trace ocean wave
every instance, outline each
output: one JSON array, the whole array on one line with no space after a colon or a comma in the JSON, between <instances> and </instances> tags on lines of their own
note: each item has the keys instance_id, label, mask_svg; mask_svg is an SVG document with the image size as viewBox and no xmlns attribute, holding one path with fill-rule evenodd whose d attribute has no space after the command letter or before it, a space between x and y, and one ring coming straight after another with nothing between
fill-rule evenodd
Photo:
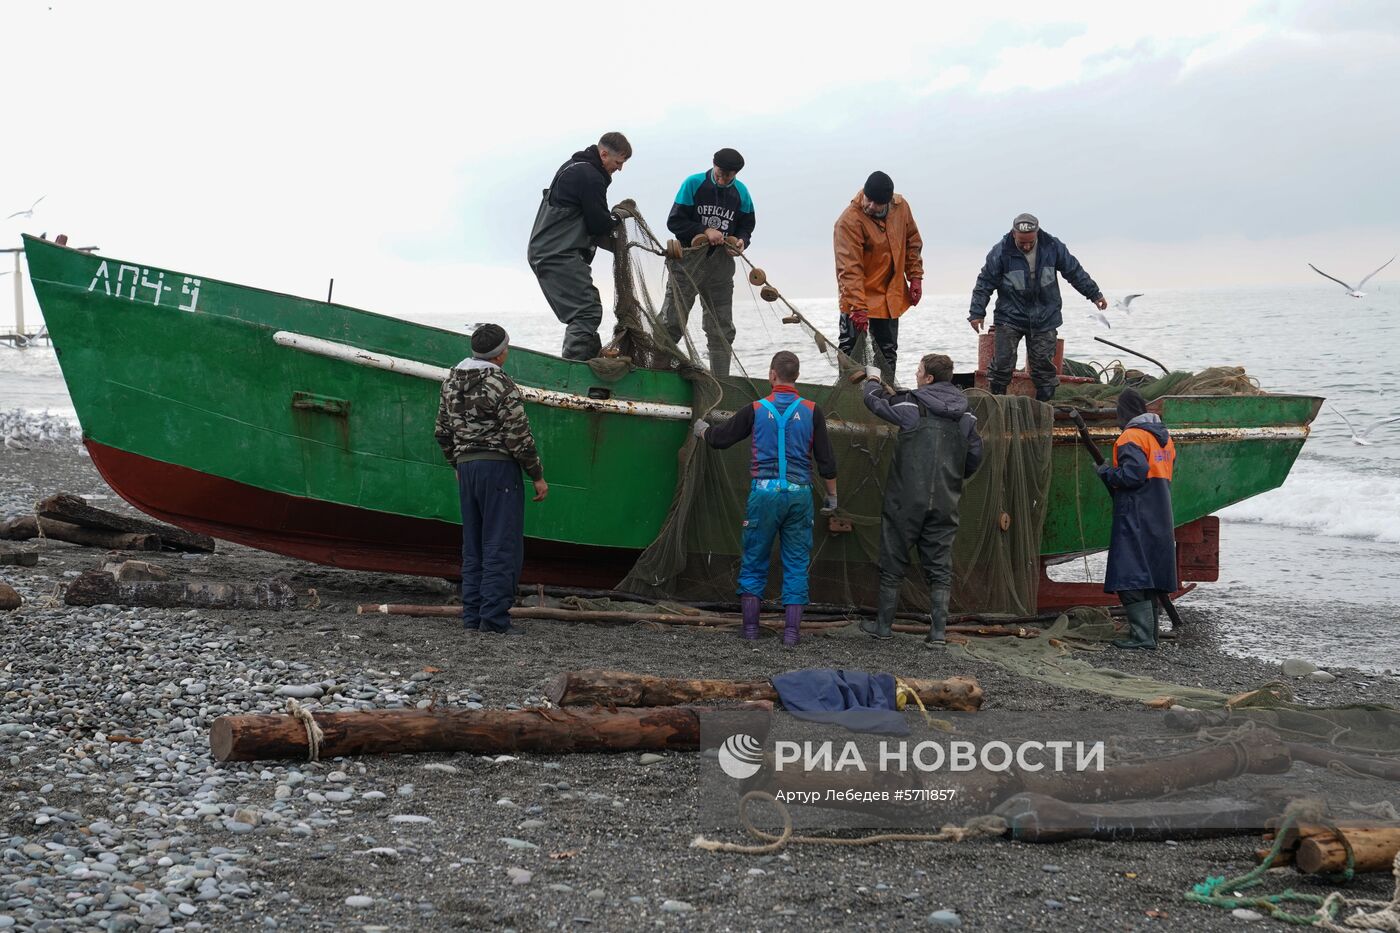
<instances>
[{"instance_id":1,"label":"ocean wave","mask_svg":"<svg viewBox=\"0 0 1400 933\"><path fill-rule=\"evenodd\" d=\"M1332 537L1367 540L1389 544L1400 543L1400 477L1376 472L1360 473L1324 461L1299 459L1282 487L1221 510L1220 515L1225 521L1258 523L1301 529Z\"/></svg>"}]
</instances>

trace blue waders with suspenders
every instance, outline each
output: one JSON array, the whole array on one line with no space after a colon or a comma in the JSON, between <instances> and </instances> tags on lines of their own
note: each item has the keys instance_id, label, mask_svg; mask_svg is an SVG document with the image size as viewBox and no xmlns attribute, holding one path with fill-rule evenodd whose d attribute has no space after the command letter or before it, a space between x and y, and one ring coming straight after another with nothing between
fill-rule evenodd
<instances>
[{"instance_id":1,"label":"blue waders with suspenders","mask_svg":"<svg viewBox=\"0 0 1400 933\"><path fill-rule=\"evenodd\" d=\"M808 573L811 553L814 510L810 484L789 482L787 471L787 427L792 418L802 409L804 400L798 396L782 413L770 399L761 399L758 404L766 409L776 429L777 479L753 479L748 501L742 541L742 563L737 586L745 614L744 638L757 638L759 602L766 587L770 559L775 539L779 541L783 572L782 602L785 608L784 645L793 646L798 642L802 610L808 601ZM754 433L756 444L758 429L756 420Z\"/></svg>"}]
</instances>

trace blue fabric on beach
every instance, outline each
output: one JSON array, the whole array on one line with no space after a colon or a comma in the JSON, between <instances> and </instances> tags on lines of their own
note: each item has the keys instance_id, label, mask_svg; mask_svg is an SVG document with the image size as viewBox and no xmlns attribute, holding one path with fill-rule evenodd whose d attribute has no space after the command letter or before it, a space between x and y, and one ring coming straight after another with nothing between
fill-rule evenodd
<instances>
[{"instance_id":1,"label":"blue fabric on beach","mask_svg":"<svg viewBox=\"0 0 1400 933\"><path fill-rule=\"evenodd\" d=\"M770 680L784 709L795 716L809 721L833 723L854 731L907 735L910 729L896 706L897 689L894 675L831 669L807 669L775 675Z\"/></svg>"}]
</instances>

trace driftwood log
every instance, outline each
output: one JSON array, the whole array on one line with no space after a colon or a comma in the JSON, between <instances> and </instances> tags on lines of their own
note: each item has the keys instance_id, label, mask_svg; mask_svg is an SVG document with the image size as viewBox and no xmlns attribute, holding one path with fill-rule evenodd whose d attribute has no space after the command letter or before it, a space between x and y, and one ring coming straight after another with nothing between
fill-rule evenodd
<instances>
[{"instance_id":1,"label":"driftwood log","mask_svg":"<svg viewBox=\"0 0 1400 933\"><path fill-rule=\"evenodd\" d=\"M297 608L297 595L286 583L276 579L248 584L203 582L183 583L177 581L161 582L119 582L109 571L89 570L69 583L65 590L64 599L68 605L94 605L107 604L167 608L285 610Z\"/></svg>"},{"instance_id":2,"label":"driftwood log","mask_svg":"<svg viewBox=\"0 0 1400 933\"><path fill-rule=\"evenodd\" d=\"M742 620L738 615L656 613L560 609L544 607L513 607L508 612L513 619L544 621L574 622L605 625L633 625L646 622L670 625L706 627L738 626ZM357 614L380 614L423 617L458 617L462 614L460 606L397 604L362 604L357 607ZM802 629L804 633L818 632L850 625L849 619L839 621L803 623ZM760 625L767 629L780 630L783 626L782 619L762 619Z\"/></svg>"},{"instance_id":3,"label":"driftwood log","mask_svg":"<svg viewBox=\"0 0 1400 933\"><path fill-rule=\"evenodd\" d=\"M202 553L213 552L215 548L214 538L165 524L124 516L92 506L80 497L60 492L43 500L38 505L37 510L40 516L81 526L86 528L138 534L152 534L158 537L163 547L172 550Z\"/></svg>"},{"instance_id":4,"label":"driftwood log","mask_svg":"<svg viewBox=\"0 0 1400 933\"><path fill-rule=\"evenodd\" d=\"M778 700L777 692L768 680L743 681L669 678L622 671L588 669L565 672L552 679L545 692L551 701L558 706L614 706L623 707L667 706L717 701ZM983 691L974 677L955 676L944 680L900 678L916 692L926 707L969 712L979 710L983 701Z\"/></svg>"},{"instance_id":5,"label":"driftwood log","mask_svg":"<svg viewBox=\"0 0 1400 933\"><path fill-rule=\"evenodd\" d=\"M30 540L41 536L83 546L115 550L154 551L162 547L161 539L155 534L122 532L89 528L48 518L38 518L31 514L12 518L0 525L0 538L12 540Z\"/></svg>"},{"instance_id":6,"label":"driftwood log","mask_svg":"<svg viewBox=\"0 0 1400 933\"><path fill-rule=\"evenodd\" d=\"M38 565L38 553L34 551L20 551L0 550L0 565L11 565L32 567Z\"/></svg>"},{"instance_id":7,"label":"driftwood log","mask_svg":"<svg viewBox=\"0 0 1400 933\"><path fill-rule=\"evenodd\" d=\"M1216 798L1197 800L1120 802L1100 804L1073 803L1037 794L1018 794L1006 801L994 811L1008 821L1010 839L1036 843L1046 843L1083 838L1114 840L1158 841L1164 839L1200 838L1257 833L1275 810L1263 802Z\"/></svg>"},{"instance_id":8,"label":"driftwood log","mask_svg":"<svg viewBox=\"0 0 1400 933\"><path fill-rule=\"evenodd\" d=\"M1353 853L1353 870L1358 873L1390 872L1396 855L1400 850L1400 826L1391 826L1347 827L1306 835L1299 841L1293 861L1299 871L1306 874L1334 874L1343 872L1347 866L1347 846Z\"/></svg>"},{"instance_id":9,"label":"driftwood log","mask_svg":"<svg viewBox=\"0 0 1400 933\"><path fill-rule=\"evenodd\" d=\"M1382 759L1341 752L1336 750L1303 743L1289 742L1287 748L1294 759L1326 768L1337 764L1366 775L1400 782L1400 761L1393 759Z\"/></svg>"},{"instance_id":10,"label":"driftwood log","mask_svg":"<svg viewBox=\"0 0 1400 933\"><path fill-rule=\"evenodd\" d=\"M700 708L682 707L606 710L392 710L349 712L316 712L311 715L324 734L320 744L320 758L389 753L464 752L490 754L522 752L622 752L642 750L697 750L700 745ZM213 755L219 761L245 761L307 757L308 739L304 722L292 716L251 714L219 717L213 724L210 738ZM764 709L765 704L751 704L741 708Z\"/></svg>"},{"instance_id":11,"label":"driftwood log","mask_svg":"<svg viewBox=\"0 0 1400 933\"><path fill-rule=\"evenodd\" d=\"M984 637L1016 637L1026 639L1040 637L1042 629L1013 625L947 624L946 632L957 634ZM891 630L898 633L924 635L929 632L929 624L908 624L896 623L891 626Z\"/></svg>"}]
</instances>

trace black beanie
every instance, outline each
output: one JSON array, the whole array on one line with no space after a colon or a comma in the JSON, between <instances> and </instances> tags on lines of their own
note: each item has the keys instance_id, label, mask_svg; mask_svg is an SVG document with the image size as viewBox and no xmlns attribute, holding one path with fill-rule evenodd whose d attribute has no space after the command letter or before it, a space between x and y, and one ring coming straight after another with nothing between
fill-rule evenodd
<instances>
[{"instance_id":1,"label":"black beanie","mask_svg":"<svg viewBox=\"0 0 1400 933\"><path fill-rule=\"evenodd\" d=\"M508 348L509 343L507 333L501 325L487 323L480 326L472 333L471 342L473 357L477 359L490 360L495 359Z\"/></svg>"},{"instance_id":2,"label":"black beanie","mask_svg":"<svg viewBox=\"0 0 1400 933\"><path fill-rule=\"evenodd\" d=\"M1134 388L1125 388L1118 398L1117 403L1117 418L1120 428L1126 428L1129 422L1135 418L1147 412L1147 404L1143 397Z\"/></svg>"},{"instance_id":3,"label":"black beanie","mask_svg":"<svg viewBox=\"0 0 1400 933\"><path fill-rule=\"evenodd\" d=\"M878 204L887 204L892 201L894 194L894 185L892 179L882 171L875 171L866 180L863 191L864 195L871 201Z\"/></svg>"},{"instance_id":4,"label":"black beanie","mask_svg":"<svg viewBox=\"0 0 1400 933\"><path fill-rule=\"evenodd\" d=\"M743 169L745 163L741 154L733 148L722 148L714 153L713 164L720 169L727 172L737 172Z\"/></svg>"}]
</instances>

